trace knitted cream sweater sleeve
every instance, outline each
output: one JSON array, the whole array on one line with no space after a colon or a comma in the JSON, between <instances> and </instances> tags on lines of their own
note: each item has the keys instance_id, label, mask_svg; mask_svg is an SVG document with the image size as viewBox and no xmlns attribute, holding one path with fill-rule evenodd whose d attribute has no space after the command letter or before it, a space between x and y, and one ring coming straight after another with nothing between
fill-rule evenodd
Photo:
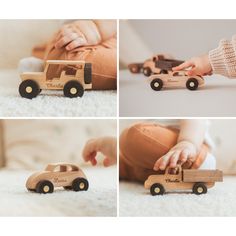
<instances>
[{"instance_id":1,"label":"knitted cream sweater sleeve","mask_svg":"<svg viewBox=\"0 0 236 236\"><path fill-rule=\"evenodd\" d=\"M215 49L211 50L209 53L209 57L213 72L213 73L218 74L220 74L226 76L230 78L236 78L236 35L234 35L231 41L229 40L224 39L220 41L219 46Z\"/></svg>"}]
</instances>

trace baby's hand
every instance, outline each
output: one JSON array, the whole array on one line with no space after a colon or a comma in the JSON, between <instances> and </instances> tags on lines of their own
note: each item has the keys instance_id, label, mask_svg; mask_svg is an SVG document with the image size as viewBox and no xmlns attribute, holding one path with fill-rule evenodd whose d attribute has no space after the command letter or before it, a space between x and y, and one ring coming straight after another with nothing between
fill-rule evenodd
<instances>
[{"instance_id":1,"label":"baby's hand","mask_svg":"<svg viewBox=\"0 0 236 236\"><path fill-rule=\"evenodd\" d=\"M94 45L98 44L101 40L101 37L98 30L96 26L92 21L88 20L79 20L74 22L64 25L60 31L59 31L55 41L55 48L59 49L65 47L65 49L69 51L74 49L75 48L88 45Z\"/></svg>"},{"instance_id":2,"label":"baby's hand","mask_svg":"<svg viewBox=\"0 0 236 236\"><path fill-rule=\"evenodd\" d=\"M97 164L96 155L97 157L97 152L101 152L104 156L105 157L103 163L104 166L107 167L116 164L117 160L117 156L116 151L117 147L116 146L116 139L112 137L100 137L102 138L93 139L89 140L86 144L83 150L83 154L82 154L85 161L86 162L90 161L92 165L96 165Z\"/></svg>"},{"instance_id":3,"label":"baby's hand","mask_svg":"<svg viewBox=\"0 0 236 236\"><path fill-rule=\"evenodd\" d=\"M180 142L176 144L173 148L169 150L169 152L156 161L153 169L156 171L160 169L161 170L165 170L167 166L170 166L171 168L175 168L177 164L182 164L188 160L188 159L193 162L195 160L197 153L197 149L195 146L195 145L188 141L180 141Z\"/></svg>"},{"instance_id":4,"label":"baby's hand","mask_svg":"<svg viewBox=\"0 0 236 236\"><path fill-rule=\"evenodd\" d=\"M212 71L212 69L208 55L207 54L202 56L196 57L194 57L186 61L180 65L171 69L174 71L178 71L188 69L187 71L187 75L192 76L198 75L202 76L207 75L211 75Z\"/></svg>"}]
</instances>

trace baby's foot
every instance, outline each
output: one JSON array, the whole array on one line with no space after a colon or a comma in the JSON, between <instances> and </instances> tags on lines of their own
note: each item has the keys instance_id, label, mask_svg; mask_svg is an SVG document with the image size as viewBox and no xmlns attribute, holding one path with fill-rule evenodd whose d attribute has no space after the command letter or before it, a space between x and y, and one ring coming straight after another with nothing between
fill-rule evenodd
<instances>
[{"instance_id":1,"label":"baby's foot","mask_svg":"<svg viewBox=\"0 0 236 236\"><path fill-rule=\"evenodd\" d=\"M27 72L42 72L44 68L44 61L35 57L26 57L28 58L24 58L20 60L18 65L18 69L20 73Z\"/></svg>"}]
</instances>

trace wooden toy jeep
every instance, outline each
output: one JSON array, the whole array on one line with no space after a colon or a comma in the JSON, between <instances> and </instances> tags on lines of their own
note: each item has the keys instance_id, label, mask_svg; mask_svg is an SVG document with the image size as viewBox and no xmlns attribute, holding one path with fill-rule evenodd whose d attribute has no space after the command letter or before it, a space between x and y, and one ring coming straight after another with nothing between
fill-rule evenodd
<instances>
[{"instance_id":1,"label":"wooden toy jeep","mask_svg":"<svg viewBox=\"0 0 236 236\"><path fill-rule=\"evenodd\" d=\"M221 182L223 181L223 175L222 171L218 170L208 170L186 169L182 169L179 164L174 171L173 168L167 167L164 174L150 175L144 184L145 188L150 190L151 195L155 196L156 195L162 195L167 192L182 190L189 190L198 195L207 193L207 189L213 187L216 181Z\"/></svg>"},{"instance_id":2,"label":"wooden toy jeep","mask_svg":"<svg viewBox=\"0 0 236 236\"><path fill-rule=\"evenodd\" d=\"M55 187L65 187L63 188L67 190L80 191L86 191L88 190L89 184L87 179L83 171L77 165L65 163L56 163L52 164L49 164L44 171L37 172L31 175L28 179L26 183L26 187L29 191L33 191L39 193L44 193L44 194L53 192Z\"/></svg>"},{"instance_id":3,"label":"wooden toy jeep","mask_svg":"<svg viewBox=\"0 0 236 236\"><path fill-rule=\"evenodd\" d=\"M186 73L186 71L176 71L174 72L172 71L167 74L157 74L151 75L148 79L148 80L150 83L151 88L155 91L159 91L163 88L183 87L185 87L190 90L197 90L199 87L204 85L204 81L203 77L199 76L188 76Z\"/></svg>"},{"instance_id":4,"label":"wooden toy jeep","mask_svg":"<svg viewBox=\"0 0 236 236\"><path fill-rule=\"evenodd\" d=\"M20 75L22 81L19 87L19 92L21 96L26 98L31 99L35 97L40 93L42 89L55 90L63 90L64 96L72 98L75 97L83 97L84 91L92 88L92 67L91 63L86 63L85 61L61 60L47 60L45 64L44 72L25 72Z\"/></svg>"},{"instance_id":5,"label":"wooden toy jeep","mask_svg":"<svg viewBox=\"0 0 236 236\"><path fill-rule=\"evenodd\" d=\"M159 54L158 54L147 60L143 63L133 63L128 65L129 70L133 73L139 73L144 72L142 73L146 76L150 76L152 74L168 74L168 72L172 70L172 68L179 65L183 63L183 61L172 59L165 59L163 55Z\"/></svg>"}]
</instances>

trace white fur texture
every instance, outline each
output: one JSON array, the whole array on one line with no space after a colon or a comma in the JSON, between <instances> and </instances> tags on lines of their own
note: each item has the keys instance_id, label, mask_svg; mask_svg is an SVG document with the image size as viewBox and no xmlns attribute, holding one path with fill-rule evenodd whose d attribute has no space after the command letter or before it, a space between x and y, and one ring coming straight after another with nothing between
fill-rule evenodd
<instances>
[{"instance_id":1,"label":"white fur texture","mask_svg":"<svg viewBox=\"0 0 236 236\"><path fill-rule=\"evenodd\" d=\"M119 187L120 193L120 202L119 206L120 210L120 216L190 216L236 216L236 177L230 176L232 177L224 177L224 183L216 183L215 187L209 189L207 194L198 196L194 194L189 193L171 193L161 196L151 196L148 190L144 189L143 185L134 183L125 182L121 182Z\"/></svg>"},{"instance_id":2,"label":"white fur texture","mask_svg":"<svg viewBox=\"0 0 236 236\"><path fill-rule=\"evenodd\" d=\"M22 58L19 62L18 66L18 70L20 73L27 72L42 72L44 67L44 61L40 59L33 57L29 57L25 58Z\"/></svg>"},{"instance_id":3,"label":"white fur texture","mask_svg":"<svg viewBox=\"0 0 236 236\"><path fill-rule=\"evenodd\" d=\"M2 170L0 172L0 194L1 198L0 205L0 216L116 216L117 207L116 204L117 195L116 188L116 168L114 167L109 168L99 167L84 168L83 169L87 176L90 186L88 191L82 192L65 191L61 189L57 189L53 194L48 194L44 195L28 192L25 187L25 183L28 177L33 172Z\"/></svg>"}]
</instances>

